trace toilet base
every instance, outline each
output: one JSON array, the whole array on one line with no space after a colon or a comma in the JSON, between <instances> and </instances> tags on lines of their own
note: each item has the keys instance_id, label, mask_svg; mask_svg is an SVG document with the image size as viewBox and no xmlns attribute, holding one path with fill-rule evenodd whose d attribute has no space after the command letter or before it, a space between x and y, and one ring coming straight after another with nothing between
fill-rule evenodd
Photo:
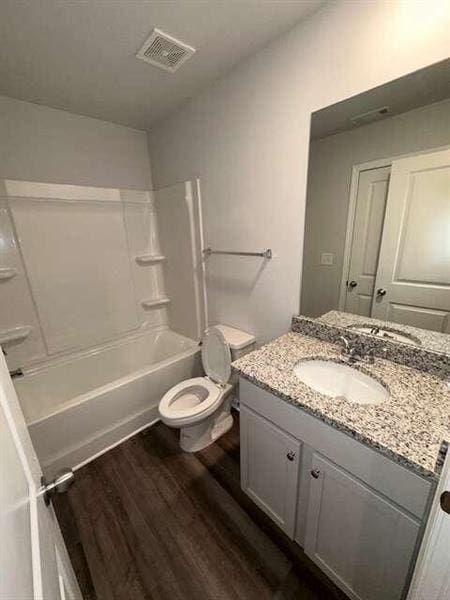
<instances>
[{"instance_id":1,"label":"toilet base","mask_svg":"<svg viewBox=\"0 0 450 600\"><path fill-rule=\"evenodd\" d=\"M207 447L231 429L233 425L233 418L230 412L230 401L225 400L226 407L222 407L213 415L203 421L180 429L180 447L187 452L197 452Z\"/></svg>"}]
</instances>

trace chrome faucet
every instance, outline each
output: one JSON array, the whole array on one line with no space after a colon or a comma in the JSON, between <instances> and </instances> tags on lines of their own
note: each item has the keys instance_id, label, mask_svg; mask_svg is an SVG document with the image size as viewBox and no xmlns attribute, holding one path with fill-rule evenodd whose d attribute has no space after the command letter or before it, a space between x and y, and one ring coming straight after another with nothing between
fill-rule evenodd
<instances>
[{"instance_id":1,"label":"chrome faucet","mask_svg":"<svg viewBox=\"0 0 450 600\"><path fill-rule=\"evenodd\" d=\"M340 336L339 339L343 344L342 351L341 349L341 354L344 360L351 363L355 362L361 359L362 357L354 346L352 346L348 338L344 336Z\"/></svg>"},{"instance_id":2,"label":"chrome faucet","mask_svg":"<svg viewBox=\"0 0 450 600\"><path fill-rule=\"evenodd\" d=\"M344 336L340 336L339 339L343 344L342 348L341 353L343 360L347 362L352 363L359 361L363 361L370 364L374 363L375 354L376 348L372 347L365 352L359 351L355 347L351 345L349 339ZM384 347L380 350L386 355L388 349Z\"/></svg>"}]
</instances>

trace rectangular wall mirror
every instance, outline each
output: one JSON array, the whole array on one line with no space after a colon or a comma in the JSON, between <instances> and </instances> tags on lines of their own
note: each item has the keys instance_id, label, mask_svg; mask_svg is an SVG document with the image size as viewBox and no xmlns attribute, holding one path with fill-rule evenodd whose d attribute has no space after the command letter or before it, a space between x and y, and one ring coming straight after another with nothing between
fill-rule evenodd
<instances>
[{"instance_id":1,"label":"rectangular wall mirror","mask_svg":"<svg viewBox=\"0 0 450 600\"><path fill-rule=\"evenodd\" d=\"M321 318L331 324L357 328L366 333L385 336L400 342L426 345L428 339L448 351L450 337L450 61L444 61L377 88L316 112L312 115L306 213L301 307L303 315Z\"/></svg>"}]
</instances>

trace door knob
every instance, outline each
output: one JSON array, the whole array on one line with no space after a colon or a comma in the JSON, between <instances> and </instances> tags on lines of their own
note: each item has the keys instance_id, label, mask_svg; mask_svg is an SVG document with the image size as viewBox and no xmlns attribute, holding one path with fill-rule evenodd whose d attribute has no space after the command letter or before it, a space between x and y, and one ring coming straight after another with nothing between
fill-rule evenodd
<instances>
[{"instance_id":1,"label":"door knob","mask_svg":"<svg viewBox=\"0 0 450 600\"><path fill-rule=\"evenodd\" d=\"M450 491L445 491L441 494L440 499L440 505L442 510L447 513L450 514Z\"/></svg>"},{"instance_id":2,"label":"door knob","mask_svg":"<svg viewBox=\"0 0 450 600\"><path fill-rule=\"evenodd\" d=\"M286 456L289 461L294 461L296 455L294 451L289 451Z\"/></svg>"},{"instance_id":3,"label":"door knob","mask_svg":"<svg viewBox=\"0 0 450 600\"><path fill-rule=\"evenodd\" d=\"M385 289L381 288L379 288L376 293L378 297L382 297L386 295L386 293L387 293Z\"/></svg>"},{"instance_id":4,"label":"door knob","mask_svg":"<svg viewBox=\"0 0 450 600\"><path fill-rule=\"evenodd\" d=\"M316 479L318 479L320 475L320 470L318 469L315 469L311 470L311 476Z\"/></svg>"},{"instance_id":5,"label":"door knob","mask_svg":"<svg viewBox=\"0 0 450 600\"><path fill-rule=\"evenodd\" d=\"M358 284L357 283L355 280L353 280L348 283L348 287L351 289L355 288Z\"/></svg>"},{"instance_id":6,"label":"door knob","mask_svg":"<svg viewBox=\"0 0 450 600\"><path fill-rule=\"evenodd\" d=\"M65 493L73 482L75 478L74 474L72 470L68 468L58 472L54 480L48 483L44 477L42 477L41 482L44 489L44 500L46 505L49 505L51 498L56 494Z\"/></svg>"}]
</instances>

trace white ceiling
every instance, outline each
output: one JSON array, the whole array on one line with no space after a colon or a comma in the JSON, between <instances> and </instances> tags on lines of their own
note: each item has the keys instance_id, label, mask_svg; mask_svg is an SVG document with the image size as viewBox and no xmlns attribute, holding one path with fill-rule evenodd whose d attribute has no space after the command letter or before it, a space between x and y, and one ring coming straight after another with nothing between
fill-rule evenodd
<instances>
[{"instance_id":1,"label":"white ceiling","mask_svg":"<svg viewBox=\"0 0 450 600\"><path fill-rule=\"evenodd\" d=\"M146 129L223 75L242 59L260 48L321 6L324 0L17 0L0 0L0 93L25 100L142 129ZM195 55L173 75L138 60L134 56L155 26L197 49Z\"/></svg>"}]
</instances>

